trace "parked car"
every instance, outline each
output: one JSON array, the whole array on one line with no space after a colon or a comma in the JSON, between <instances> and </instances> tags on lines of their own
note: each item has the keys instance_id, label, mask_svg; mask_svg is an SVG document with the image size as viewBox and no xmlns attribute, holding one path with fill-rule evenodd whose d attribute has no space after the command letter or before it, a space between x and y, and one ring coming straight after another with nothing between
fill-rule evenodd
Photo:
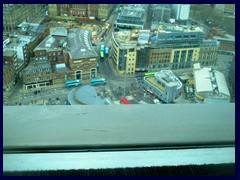
<instances>
[{"instance_id":1,"label":"parked car","mask_svg":"<svg viewBox=\"0 0 240 180\"><path fill-rule=\"evenodd\" d=\"M33 92L35 93L33 94L38 95L36 94L40 93L40 90L37 90Z\"/></svg>"}]
</instances>

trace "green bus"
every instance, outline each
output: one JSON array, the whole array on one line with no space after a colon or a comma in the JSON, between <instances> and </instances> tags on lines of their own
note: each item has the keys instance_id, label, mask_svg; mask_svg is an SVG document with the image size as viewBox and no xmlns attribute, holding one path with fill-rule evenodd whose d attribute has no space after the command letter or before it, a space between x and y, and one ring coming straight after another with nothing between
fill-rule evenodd
<instances>
[{"instance_id":1,"label":"green bus","mask_svg":"<svg viewBox=\"0 0 240 180\"><path fill-rule=\"evenodd\" d=\"M104 52L102 51L100 51L100 61L103 62L104 60Z\"/></svg>"},{"instance_id":2,"label":"green bus","mask_svg":"<svg viewBox=\"0 0 240 180\"><path fill-rule=\"evenodd\" d=\"M156 72L147 72L149 73L144 73L144 76L148 76L146 77L150 76L154 76Z\"/></svg>"}]
</instances>

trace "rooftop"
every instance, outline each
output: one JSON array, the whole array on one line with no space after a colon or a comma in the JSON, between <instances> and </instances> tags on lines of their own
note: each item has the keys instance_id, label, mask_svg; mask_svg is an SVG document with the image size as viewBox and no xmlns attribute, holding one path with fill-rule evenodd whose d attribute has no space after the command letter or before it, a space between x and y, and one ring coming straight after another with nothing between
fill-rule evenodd
<instances>
[{"instance_id":1,"label":"rooftop","mask_svg":"<svg viewBox=\"0 0 240 180\"><path fill-rule=\"evenodd\" d=\"M121 48L134 48L137 44L139 40L138 41L139 37L139 30L133 29L135 30L124 30L117 32L113 32L115 40L120 44ZM145 39L142 39L139 41L142 42L141 40L144 40L145 43Z\"/></svg>"},{"instance_id":2,"label":"rooftop","mask_svg":"<svg viewBox=\"0 0 240 180\"><path fill-rule=\"evenodd\" d=\"M210 96L214 97L221 98L222 95L229 97L230 97L230 95L226 81L224 76L222 72L217 71L212 68L203 68L199 70L195 70L194 73L195 82L196 90L197 93L204 93L208 96L210 97Z\"/></svg>"},{"instance_id":3,"label":"rooftop","mask_svg":"<svg viewBox=\"0 0 240 180\"><path fill-rule=\"evenodd\" d=\"M62 50L62 47L60 45L60 41L56 38L52 36L52 34L48 35L34 50L34 51L39 50L45 50L49 51L58 50ZM66 37L62 37L61 41L62 39L66 40Z\"/></svg>"},{"instance_id":4,"label":"rooftop","mask_svg":"<svg viewBox=\"0 0 240 180\"><path fill-rule=\"evenodd\" d=\"M9 50L5 50L4 52L3 50L3 56L11 57L12 56L17 53L16 52L16 51Z\"/></svg>"},{"instance_id":5,"label":"rooftop","mask_svg":"<svg viewBox=\"0 0 240 180\"><path fill-rule=\"evenodd\" d=\"M123 10L121 16L124 17L128 17L141 18L143 16L143 12L142 11L138 11L134 9L123 8Z\"/></svg>"},{"instance_id":6,"label":"rooftop","mask_svg":"<svg viewBox=\"0 0 240 180\"><path fill-rule=\"evenodd\" d=\"M192 26L180 25L169 23L160 23L158 29L158 33L164 33L179 32L202 32L203 34L203 29L201 27L197 26Z\"/></svg>"},{"instance_id":7,"label":"rooftop","mask_svg":"<svg viewBox=\"0 0 240 180\"><path fill-rule=\"evenodd\" d=\"M57 28L54 32L53 30L52 36L58 36L67 37L67 29L64 27L57 27Z\"/></svg>"},{"instance_id":8,"label":"rooftop","mask_svg":"<svg viewBox=\"0 0 240 180\"><path fill-rule=\"evenodd\" d=\"M81 87L77 90L76 90L75 94L76 98L80 103L88 105L103 105L105 104L103 98L102 100L99 96L98 97L96 92L94 88L95 87L93 87L89 85L86 85Z\"/></svg>"},{"instance_id":9,"label":"rooftop","mask_svg":"<svg viewBox=\"0 0 240 180\"><path fill-rule=\"evenodd\" d=\"M69 67L64 63L60 63L62 64L57 64L53 66L53 68L54 72L59 73L67 71L70 71Z\"/></svg>"},{"instance_id":10,"label":"rooftop","mask_svg":"<svg viewBox=\"0 0 240 180\"><path fill-rule=\"evenodd\" d=\"M159 72L155 73L155 78L166 86L172 87L175 86L181 87L182 85L182 84L178 78L171 72L173 71L167 70L162 70Z\"/></svg>"},{"instance_id":11,"label":"rooftop","mask_svg":"<svg viewBox=\"0 0 240 180\"><path fill-rule=\"evenodd\" d=\"M50 63L46 57L37 57L37 58L35 57L29 64L25 69L24 72L28 74L31 73L38 71L51 71L51 67Z\"/></svg>"},{"instance_id":12,"label":"rooftop","mask_svg":"<svg viewBox=\"0 0 240 180\"><path fill-rule=\"evenodd\" d=\"M150 30L141 30L139 31L138 44L148 44L149 39L150 35Z\"/></svg>"},{"instance_id":13,"label":"rooftop","mask_svg":"<svg viewBox=\"0 0 240 180\"><path fill-rule=\"evenodd\" d=\"M224 35L224 37L217 36L213 36L213 40L214 39L222 41L230 41L235 42L235 36L229 34L225 34L227 35Z\"/></svg>"},{"instance_id":14,"label":"rooftop","mask_svg":"<svg viewBox=\"0 0 240 180\"><path fill-rule=\"evenodd\" d=\"M69 33L67 39L69 50L69 54L72 59L78 59L83 58L96 57L98 56L93 47L92 48L92 44L90 41L90 31L77 28L76 29L72 29Z\"/></svg>"}]
</instances>

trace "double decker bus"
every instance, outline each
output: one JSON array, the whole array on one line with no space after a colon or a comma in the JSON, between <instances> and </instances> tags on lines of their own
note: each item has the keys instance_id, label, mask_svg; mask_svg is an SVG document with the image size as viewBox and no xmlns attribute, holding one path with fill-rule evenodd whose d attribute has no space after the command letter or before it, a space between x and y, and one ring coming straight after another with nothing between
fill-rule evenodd
<instances>
[{"instance_id":1,"label":"double decker bus","mask_svg":"<svg viewBox=\"0 0 240 180\"><path fill-rule=\"evenodd\" d=\"M91 85L94 86L102 85L106 85L106 79L104 78L101 78L97 79L91 80Z\"/></svg>"},{"instance_id":2,"label":"double decker bus","mask_svg":"<svg viewBox=\"0 0 240 180\"><path fill-rule=\"evenodd\" d=\"M76 87L82 85L82 82L79 80L73 80L69 81L65 81L67 82L64 84L66 84L66 88Z\"/></svg>"},{"instance_id":3,"label":"double decker bus","mask_svg":"<svg viewBox=\"0 0 240 180\"><path fill-rule=\"evenodd\" d=\"M104 52L102 51L100 51L100 61L103 62L104 60Z\"/></svg>"},{"instance_id":4,"label":"double decker bus","mask_svg":"<svg viewBox=\"0 0 240 180\"><path fill-rule=\"evenodd\" d=\"M150 76L154 76L156 72L147 72L149 73L144 73L144 76L148 76L146 77Z\"/></svg>"},{"instance_id":5,"label":"double decker bus","mask_svg":"<svg viewBox=\"0 0 240 180\"><path fill-rule=\"evenodd\" d=\"M130 105L129 101L126 101L128 100L124 98L120 98L120 102L121 104Z\"/></svg>"}]
</instances>

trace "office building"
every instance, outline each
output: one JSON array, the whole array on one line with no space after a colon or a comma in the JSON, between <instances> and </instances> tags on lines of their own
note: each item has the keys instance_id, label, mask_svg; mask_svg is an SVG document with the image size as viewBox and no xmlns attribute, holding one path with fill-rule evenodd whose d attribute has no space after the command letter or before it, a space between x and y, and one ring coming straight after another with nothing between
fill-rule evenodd
<instances>
[{"instance_id":1,"label":"office building","mask_svg":"<svg viewBox=\"0 0 240 180\"><path fill-rule=\"evenodd\" d=\"M134 5L130 4L132 5L125 6L120 13L117 18L115 25L117 27L128 29L142 29L146 28L146 23L148 12L148 7L149 5L142 4L138 4Z\"/></svg>"},{"instance_id":2,"label":"office building","mask_svg":"<svg viewBox=\"0 0 240 180\"><path fill-rule=\"evenodd\" d=\"M184 21L188 20L190 11L190 4L172 4L172 13L173 17L177 20Z\"/></svg>"},{"instance_id":3,"label":"office building","mask_svg":"<svg viewBox=\"0 0 240 180\"><path fill-rule=\"evenodd\" d=\"M118 73L122 74L124 73L131 74L135 73L137 50L136 48L139 35L139 30L133 30L131 31L127 30L123 30L125 31L114 32L112 35L112 46L110 54L110 60L112 61L113 65Z\"/></svg>"},{"instance_id":4,"label":"office building","mask_svg":"<svg viewBox=\"0 0 240 180\"><path fill-rule=\"evenodd\" d=\"M171 15L171 5L169 4L151 4L150 7L150 15L152 18L152 22L167 22L165 23L169 22Z\"/></svg>"},{"instance_id":5,"label":"office building","mask_svg":"<svg viewBox=\"0 0 240 180\"><path fill-rule=\"evenodd\" d=\"M29 22L33 22L35 19L41 17L39 16L44 16L47 5L45 4L3 4L3 25L4 31L10 31L17 27L18 25L24 21Z\"/></svg>"},{"instance_id":6,"label":"office building","mask_svg":"<svg viewBox=\"0 0 240 180\"><path fill-rule=\"evenodd\" d=\"M147 92L156 97L162 101L166 103L170 103L172 102L179 97L180 97L181 93L182 84L180 80L169 70L161 70L160 72L156 72L154 76L145 76L143 81L144 87L145 87Z\"/></svg>"},{"instance_id":7,"label":"office building","mask_svg":"<svg viewBox=\"0 0 240 180\"><path fill-rule=\"evenodd\" d=\"M161 23L156 31L142 30L135 29L133 30L124 30L117 32L113 32L112 39L112 49L110 53L110 58L113 62L114 67L118 70L119 73L123 73L127 67L126 72L129 73L134 73L140 71L152 71L156 72L162 69L171 69L192 68L193 63L199 62L207 66L211 66L216 64L217 56L219 48L219 44L217 40L204 40L204 34L202 29L198 27L194 26L186 26L173 24ZM128 56L126 49L130 49L135 53ZM126 57L131 59L131 61L125 60ZM130 64L130 67L126 66ZM128 71L129 68L132 71Z\"/></svg>"}]
</instances>

